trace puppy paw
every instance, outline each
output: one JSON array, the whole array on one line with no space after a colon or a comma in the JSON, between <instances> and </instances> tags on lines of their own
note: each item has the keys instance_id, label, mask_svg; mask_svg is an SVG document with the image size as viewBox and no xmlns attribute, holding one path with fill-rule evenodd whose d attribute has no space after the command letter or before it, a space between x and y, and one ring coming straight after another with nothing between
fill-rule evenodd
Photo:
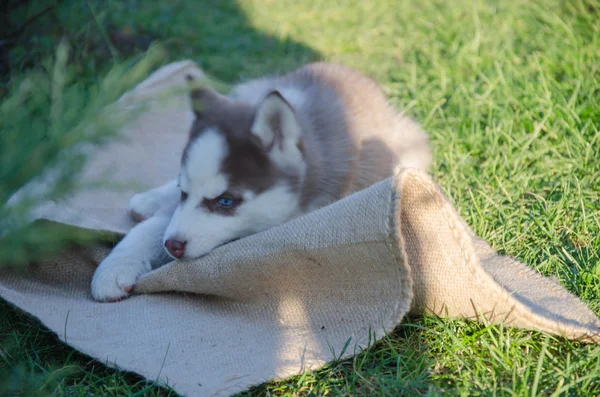
<instances>
[{"instance_id":1,"label":"puppy paw","mask_svg":"<svg viewBox=\"0 0 600 397\"><path fill-rule=\"evenodd\" d=\"M150 266L134 258L125 258L113 255L109 255L99 266L93 276L91 286L91 290L93 298L98 301L115 302L128 297L132 290L139 276L147 271Z\"/></svg>"},{"instance_id":2,"label":"puppy paw","mask_svg":"<svg viewBox=\"0 0 600 397\"><path fill-rule=\"evenodd\" d=\"M143 221L153 216L160 208L162 204L162 196L152 191L136 194L130 199L128 208L131 216L138 221Z\"/></svg>"}]
</instances>

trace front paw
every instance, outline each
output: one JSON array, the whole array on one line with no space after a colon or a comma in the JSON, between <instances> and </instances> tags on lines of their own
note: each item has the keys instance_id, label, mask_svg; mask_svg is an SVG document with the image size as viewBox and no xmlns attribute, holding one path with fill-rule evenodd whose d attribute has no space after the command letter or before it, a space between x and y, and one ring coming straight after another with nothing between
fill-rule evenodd
<instances>
[{"instance_id":1,"label":"front paw","mask_svg":"<svg viewBox=\"0 0 600 397\"><path fill-rule=\"evenodd\" d=\"M159 210L161 205L160 196L152 191L136 194L130 199L128 207L129 213L132 218L137 221L140 222L150 218Z\"/></svg>"},{"instance_id":2,"label":"front paw","mask_svg":"<svg viewBox=\"0 0 600 397\"><path fill-rule=\"evenodd\" d=\"M128 297L134 286L136 281L140 275L150 270L150 265L143 262L138 259L119 256L111 254L101 262L93 276L91 284L91 290L93 298L98 301L116 302Z\"/></svg>"}]
</instances>

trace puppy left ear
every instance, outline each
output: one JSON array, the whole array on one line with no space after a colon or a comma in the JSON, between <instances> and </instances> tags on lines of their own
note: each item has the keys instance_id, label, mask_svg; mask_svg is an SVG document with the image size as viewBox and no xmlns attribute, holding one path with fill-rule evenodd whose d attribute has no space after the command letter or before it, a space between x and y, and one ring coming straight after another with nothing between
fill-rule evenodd
<instances>
[{"instance_id":1,"label":"puppy left ear","mask_svg":"<svg viewBox=\"0 0 600 397\"><path fill-rule=\"evenodd\" d=\"M278 91L274 90L269 93L262 102L258 105L250 131L253 137L264 150L270 153L274 151L281 152L285 152L290 151L294 152L299 151L301 147L301 128L297 121L295 113L292 107Z\"/></svg>"},{"instance_id":2,"label":"puppy left ear","mask_svg":"<svg viewBox=\"0 0 600 397\"><path fill-rule=\"evenodd\" d=\"M223 103L227 101L227 98L210 88L199 85L197 81L189 74L186 79L191 88L190 97L191 106L197 118L202 118L212 109L216 107L222 106Z\"/></svg>"}]
</instances>

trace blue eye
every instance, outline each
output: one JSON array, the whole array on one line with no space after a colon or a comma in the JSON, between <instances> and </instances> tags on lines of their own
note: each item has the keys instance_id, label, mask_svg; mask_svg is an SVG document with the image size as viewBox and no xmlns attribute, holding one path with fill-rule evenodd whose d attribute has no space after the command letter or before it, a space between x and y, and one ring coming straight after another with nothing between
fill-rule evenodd
<instances>
[{"instance_id":1,"label":"blue eye","mask_svg":"<svg viewBox=\"0 0 600 397\"><path fill-rule=\"evenodd\" d=\"M231 198L227 197L220 197L217 202L218 202L219 205L223 207L231 207L235 204L235 200Z\"/></svg>"}]
</instances>

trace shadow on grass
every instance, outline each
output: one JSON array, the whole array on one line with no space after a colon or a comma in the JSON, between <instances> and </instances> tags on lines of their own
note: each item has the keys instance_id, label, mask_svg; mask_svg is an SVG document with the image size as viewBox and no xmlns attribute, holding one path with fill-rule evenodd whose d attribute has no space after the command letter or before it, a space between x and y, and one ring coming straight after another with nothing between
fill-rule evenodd
<instances>
[{"instance_id":1,"label":"shadow on grass","mask_svg":"<svg viewBox=\"0 0 600 397\"><path fill-rule=\"evenodd\" d=\"M126 60L142 53L154 43L161 43L167 52L167 62L188 58L193 59L210 74L225 81L231 82L243 77L255 76L267 72L291 69L301 64L319 59L319 54L303 44L269 35L255 29L238 3L232 0L175 1L139 1L135 0L115 1L87 0L83 1L25 0L5 0L1 4L0 51L2 68L0 74L2 81L6 81L10 75L31 68L39 67L42 60L53 55L58 42L65 36L74 48L70 64L78 70L78 77L84 80L93 80L99 73L103 72L114 58Z\"/></svg>"}]
</instances>

